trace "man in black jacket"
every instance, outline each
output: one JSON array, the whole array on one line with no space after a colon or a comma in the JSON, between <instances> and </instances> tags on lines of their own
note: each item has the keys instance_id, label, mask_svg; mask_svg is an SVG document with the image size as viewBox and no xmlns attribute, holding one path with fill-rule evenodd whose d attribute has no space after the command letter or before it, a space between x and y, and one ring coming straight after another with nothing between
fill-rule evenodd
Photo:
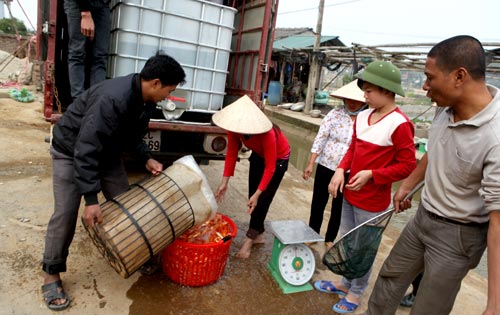
<instances>
[{"instance_id":1,"label":"man in black jacket","mask_svg":"<svg viewBox=\"0 0 500 315\"><path fill-rule=\"evenodd\" d=\"M154 175L158 175L164 167L161 163L151 158L151 154L142 139L147 130L149 120L157 102L164 100L176 89L177 85L185 83L185 72L177 61L166 55L156 55L148 60L140 74L136 73L126 76L104 81L90 88L74 101L54 127L51 151L53 163L53 185L55 204L54 211L47 228L42 269L46 272L42 290L47 307L53 310L60 310L69 306L70 299L63 290L60 273L65 272L68 250L74 235L82 195L85 201L85 207L83 218L90 226L103 221L97 194L102 191L106 199L112 198L129 189L128 179L121 158L123 152L131 152L145 164L146 169Z\"/></svg>"}]
</instances>

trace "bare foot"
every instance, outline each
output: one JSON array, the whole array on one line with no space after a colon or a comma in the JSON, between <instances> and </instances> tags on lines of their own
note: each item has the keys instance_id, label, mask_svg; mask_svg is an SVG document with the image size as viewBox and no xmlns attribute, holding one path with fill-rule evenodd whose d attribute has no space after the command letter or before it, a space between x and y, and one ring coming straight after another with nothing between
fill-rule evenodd
<instances>
[{"instance_id":1,"label":"bare foot","mask_svg":"<svg viewBox=\"0 0 500 315\"><path fill-rule=\"evenodd\" d=\"M253 240L253 244L264 244L265 242L265 238L263 233L260 234Z\"/></svg>"},{"instance_id":2,"label":"bare foot","mask_svg":"<svg viewBox=\"0 0 500 315\"><path fill-rule=\"evenodd\" d=\"M238 258L245 259L249 258L251 251L252 246L253 244L253 240L247 237L243 242L243 244L240 249L236 256Z\"/></svg>"}]
</instances>

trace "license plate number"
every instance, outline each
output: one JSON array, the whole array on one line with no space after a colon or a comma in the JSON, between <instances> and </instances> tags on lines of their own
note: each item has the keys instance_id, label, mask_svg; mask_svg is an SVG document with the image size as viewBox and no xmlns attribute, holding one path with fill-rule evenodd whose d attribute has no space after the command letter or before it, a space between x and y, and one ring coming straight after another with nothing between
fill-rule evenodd
<instances>
[{"instance_id":1,"label":"license plate number","mask_svg":"<svg viewBox=\"0 0 500 315\"><path fill-rule=\"evenodd\" d=\"M152 152L153 151L159 151L161 146L161 131L148 131L146 135L144 136L143 140Z\"/></svg>"}]
</instances>

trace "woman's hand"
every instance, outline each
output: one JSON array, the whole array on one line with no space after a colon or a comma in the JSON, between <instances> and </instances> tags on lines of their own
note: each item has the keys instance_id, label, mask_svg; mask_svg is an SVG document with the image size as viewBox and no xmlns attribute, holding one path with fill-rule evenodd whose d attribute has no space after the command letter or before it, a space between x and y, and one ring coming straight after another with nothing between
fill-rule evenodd
<instances>
[{"instance_id":1,"label":"woman's hand","mask_svg":"<svg viewBox=\"0 0 500 315\"><path fill-rule=\"evenodd\" d=\"M314 166L314 162L315 162L318 156L318 154L316 153L312 153L310 156L308 163L303 173L303 179L306 180L310 177L313 171Z\"/></svg>"},{"instance_id":2,"label":"woman's hand","mask_svg":"<svg viewBox=\"0 0 500 315\"><path fill-rule=\"evenodd\" d=\"M257 190L250 198L247 204L247 211L250 215L251 214L257 205L259 197L262 192L263 191Z\"/></svg>"},{"instance_id":3,"label":"woman's hand","mask_svg":"<svg viewBox=\"0 0 500 315\"><path fill-rule=\"evenodd\" d=\"M358 191L373 177L372 172L371 170L362 170L352 177L346 185L345 187L350 190L357 191Z\"/></svg>"},{"instance_id":4,"label":"woman's hand","mask_svg":"<svg viewBox=\"0 0 500 315\"><path fill-rule=\"evenodd\" d=\"M303 174L303 178L304 180L308 180L311 175L313 171L313 165L307 165L307 166L304 171Z\"/></svg>"},{"instance_id":5,"label":"woman's hand","mask_svg":"<svg viewBox=\"0 0 500 315\"><path fill-rule=\"evenodd\" d=\"M227 190L229 179L229 177L223 177L222 181L215 194L216 201L219 203L222 202L223 199Z\"/></svg>"},{"instance_id":6,"label":"woman's hand","mask_svg":"<svg viewBox=\"0 0 500 315\"><path fill-rule=\"evenodd\" d=\"M221 184L217 190L215 194L216 201L219 203L222 202L222 201L227 190L227 185Z\"/></svg>"},{"instance_id":7,"label":"woman's hand","mask_svg":"<svg viewBox=\"0 0 500 315\"><path fill-rule=\"evenodd\" d=\"M338 168L335 172L328 186L328 192L332 195L333 199L337 197L337 193L340 189L341 194L343 192L344 180L344 170L340 168Z\"/></svg>"}]
</instances>

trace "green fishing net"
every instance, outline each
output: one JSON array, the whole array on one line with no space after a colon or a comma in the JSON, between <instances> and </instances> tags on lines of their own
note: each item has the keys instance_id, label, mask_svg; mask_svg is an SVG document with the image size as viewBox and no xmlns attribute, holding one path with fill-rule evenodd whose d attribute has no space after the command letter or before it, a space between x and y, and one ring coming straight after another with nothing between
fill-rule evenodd
<instances>
[{"instance_id":1,"label":"green fishing net","mask_svg":"<svg viewBox=\"0 0 500 315\"><path fill-rule=\"evenodd\" d=\"M375 259L382 237L382 235L392 215L393 211L389 210L369 220L353 229L347 233L340 239L327 251L323 257L323 262L331 271L348 279L355 279L364 276L370 269Z\"/></svg>"}]
</instances>

